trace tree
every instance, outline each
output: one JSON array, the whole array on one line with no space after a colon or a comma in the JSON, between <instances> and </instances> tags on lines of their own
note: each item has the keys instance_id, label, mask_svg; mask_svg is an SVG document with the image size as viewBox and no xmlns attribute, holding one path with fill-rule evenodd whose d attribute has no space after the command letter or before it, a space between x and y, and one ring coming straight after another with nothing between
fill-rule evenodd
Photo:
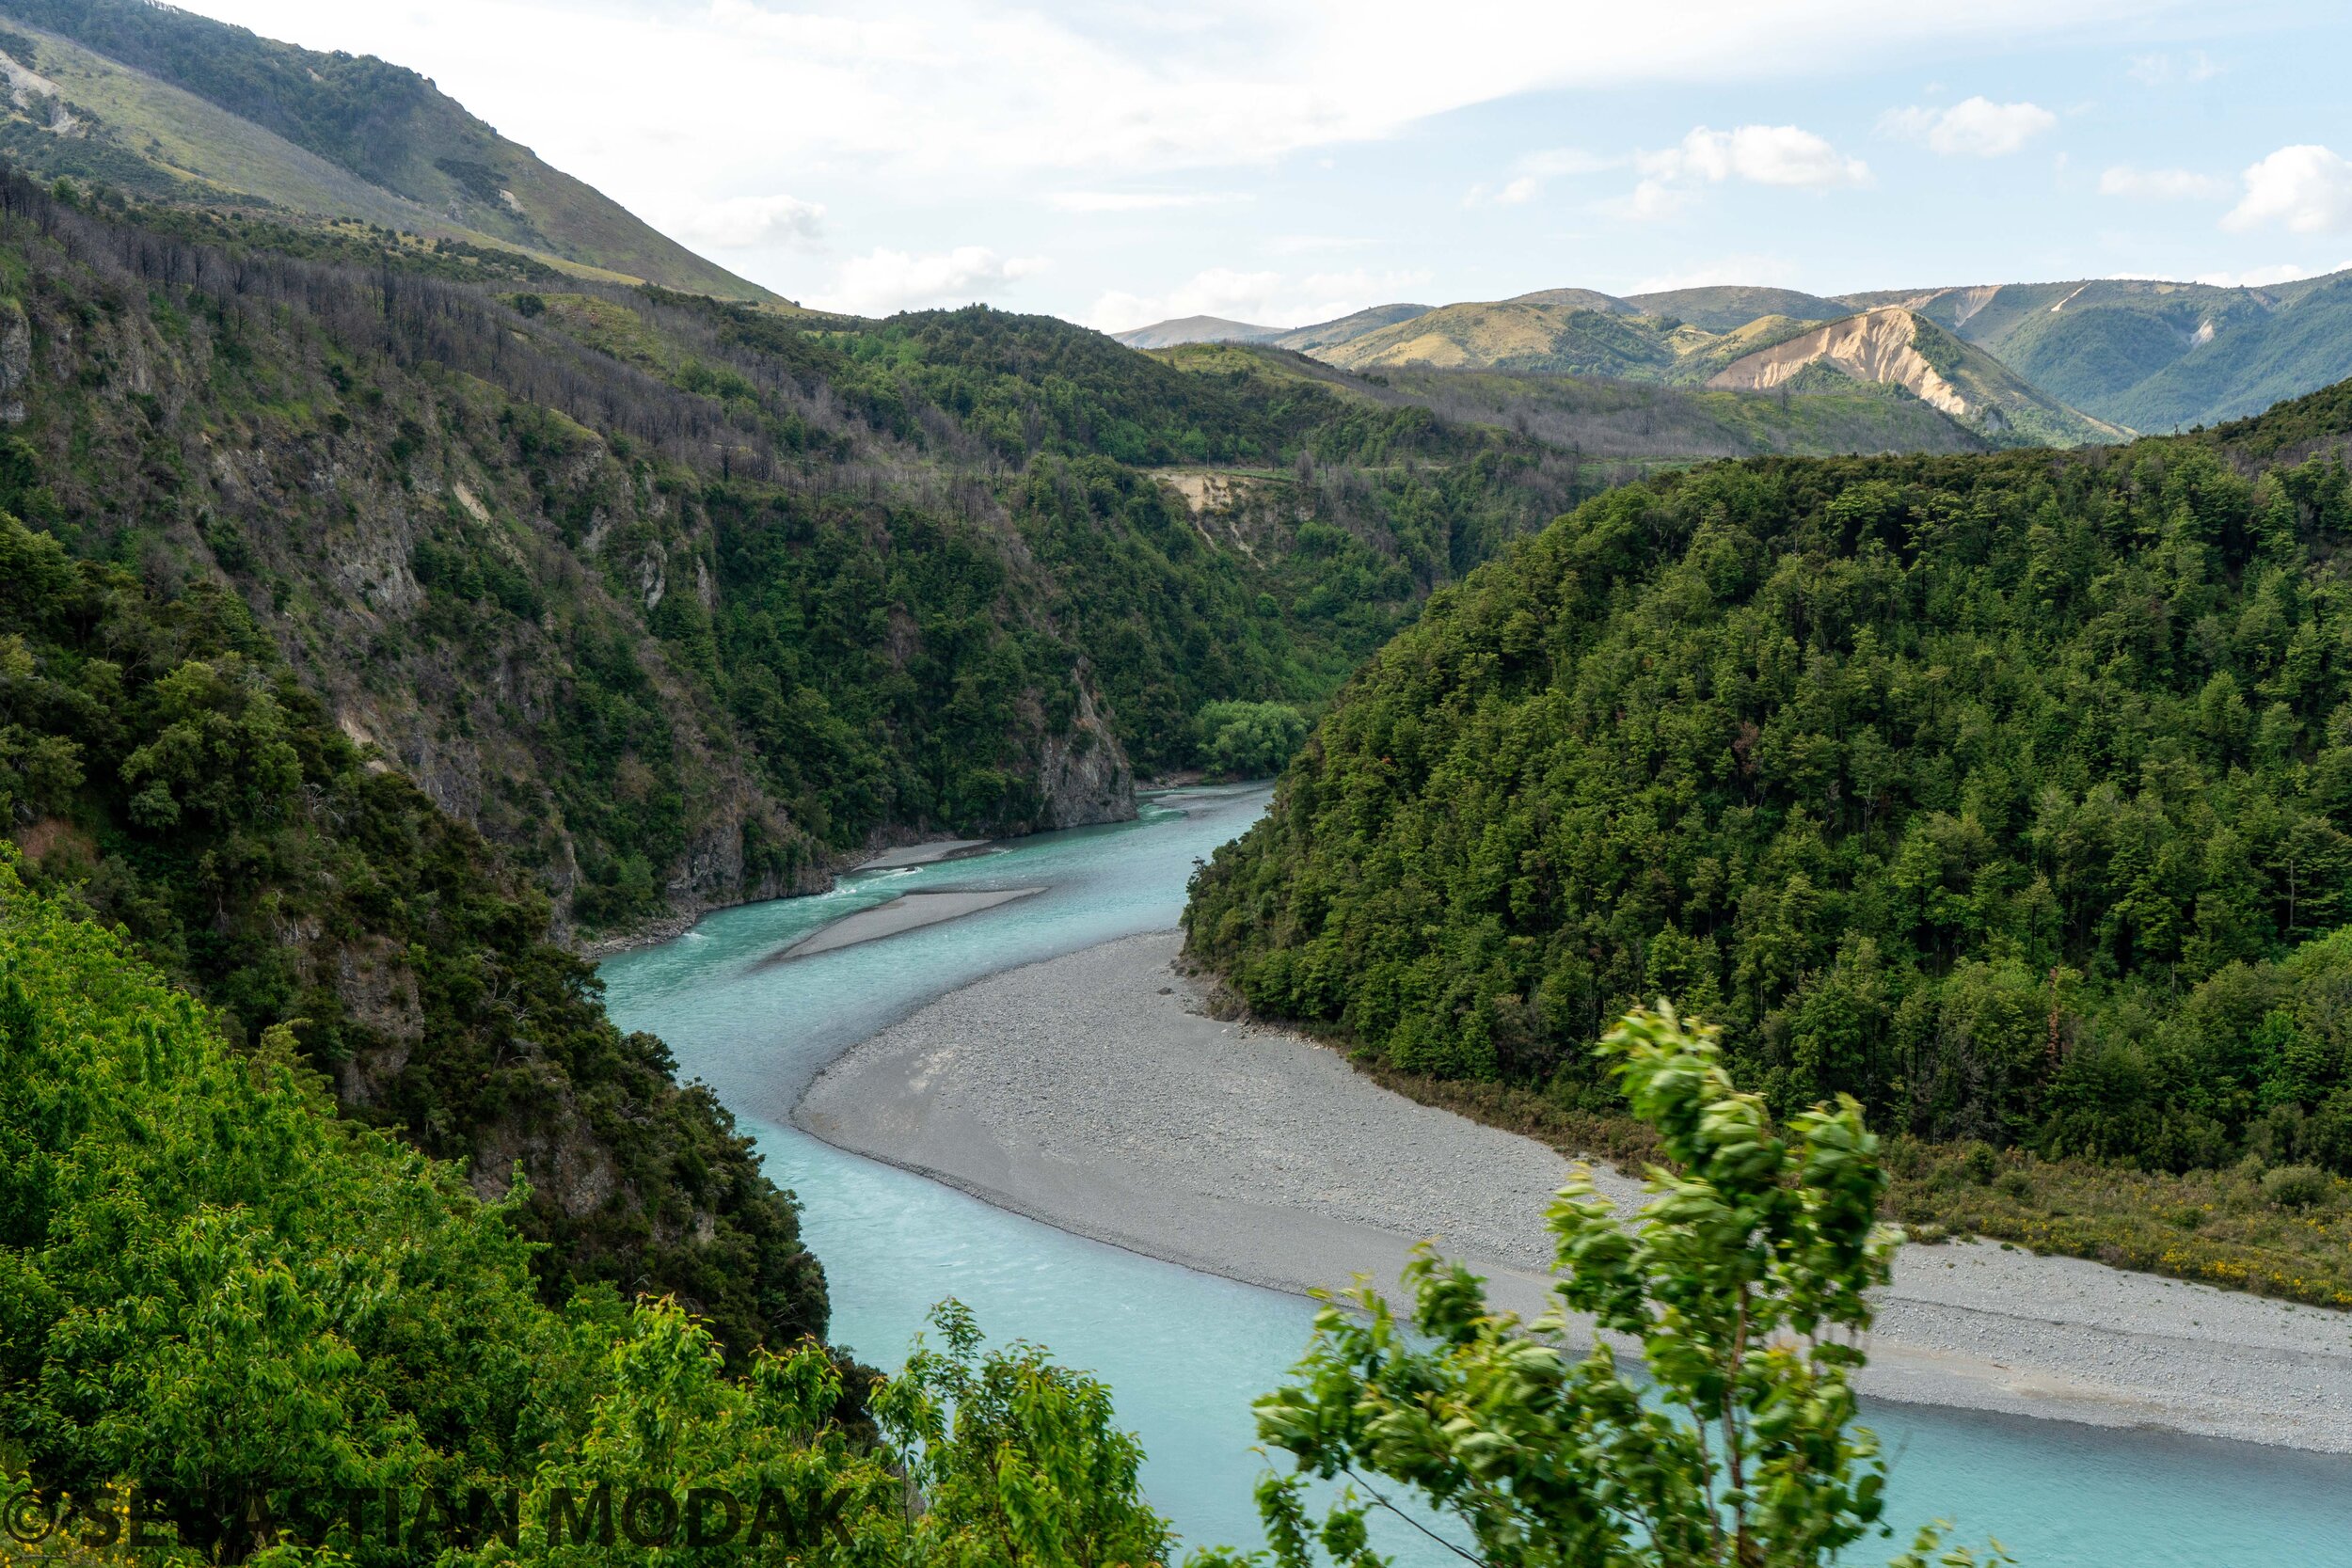
<instances>
[{"instance_id":1,"label":"tree","mask_svg":"<svg viewBox=\"0 0 2352 1568\"><path fill-rule=\"evenodd\" d=\"M1133 1435L1114 1428L1110 1389L1087 1374L1054 1365L1041 1348L1021 1343L982 1354L982 1337L968 1307L950 1298L931 1313L946 1349L917 1344L901 1377L876 1388L872 1409L925 1509L915 1536L916 1560L941 1568L1152 1568L1168 1557L1168 1526L1142 1501L1139 1480L1144 1450Z\"/></svg>"},{"instance_id":2,"label":"tree","mask_svg":"<svg viewBox=\"0 0 2352 1568\"><path fill-rule=\"evenodd\" d=\"M1196 721L1201 756L1210 772L1235 779L1264 778L1279 772L1305 741L1309 726L1297 709L1283 704L1223 701L1205 705Z\"/></svg>"},{"instance_id":3,"label":"tree","mask_svg":"<svg viewBox=\"0 0 2352 1568\"><path fill-rule=\"evenodd\" d=\"M1670 1166L1649 1171L1650 1204L1629 1230L1581 1169L1549 1212L1557 1244L1558 1306L1530 1324L1488 1308L1481 1279L1422 1248L1406 1271L1416 1297L1409 1323L1367 1286L1325 1307L1295 1382L1256 1402L1261 1438L1295 1459L1294 1474L1267 1477L1260 1500L1278 1568L1308 1568L1316 1545L1348 1568L1374 1564L1363 1524L1375 1507L1415 1521L1374 1479L1408 1488L1460 1537L1454 1549L1473 1563L1590 1568L1786 1568L1827 1562L1880 1525L1885 1472L1873 1433L1857 1424L1849 1376L1866 1358L1852 1340L1872 1320L1867 1290L1886 1280L1896 1236L1874 1218L1887 1181L1852 1098L1804 1112L1775 1131L1758 1096L1737 1092L1719 1057L1714 1028L1687 1025L1665 1004L1629 1015L1599 1044L1636 1115L1658 1130ZM1352 1483L1317 1528L1310 1524L1303 1486L1309 1475ZM1621 1370L1607 1335L1639 1343L1651 1389ZM1900 1568L1923 1568L1941 1545L1940 1527L1923 1530ZM1591 1349L1577 1359L1558 1342L1588 1323ZM1957 1550L1936 1561L1974 1563Z\"/></svg>"}]
</instances>

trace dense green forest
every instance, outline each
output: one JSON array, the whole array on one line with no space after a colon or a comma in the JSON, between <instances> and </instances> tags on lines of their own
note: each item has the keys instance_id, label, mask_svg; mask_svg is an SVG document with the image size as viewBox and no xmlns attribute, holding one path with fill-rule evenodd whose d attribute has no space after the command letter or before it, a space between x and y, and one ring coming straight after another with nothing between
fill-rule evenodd
<instances>
[{"instance_id":1,"label":"dense green forest","mask_svg":"<svg viewBox=\"0 0 2352 1568\"><path fill-rule=\"evenodd\" d=\"M839 1365L811 1338L739 1353L731 1377L710 1328L668 1298L629 1301L605 1282L544 1300L516 1202L483 1203L457 1171L344 1118L282 1030L249 1049L224 1041L204 1009L167 987L121 941L0 870L0 1439L13 1493L28 1481L80 1507L66 1529L96 1560L237 1562L273 1546L326 1545L316 1560L370 1564L514 1560L517 1551L571 1563L636 1559L632 1544L549 1544L545 1511L559 1487L591 1501L596 1487L717 1486L770 1511L762 1561L817 1563L1152 1562L1165 1554L1166 1526L1138 1500L1135 1443L1110 1426L1107 1391L1025 1348L983 1352L967 1316L944 1311L941 1337L888 1384ZM1053 1554L1074 1537L1085 1558Z\"/></svg>"},{"instance_id":2,"label":"dense green forest","mask_svg":"<svg viewBox=\"0 0 2352 1568\"><path fill-rule=\"evenodd\" d=\"M514 881L478 834L443 814L405 777L370 763L284 665L236 597L204 585L165 601L119 565L71 560L56 541L0 514L0 800L28 850L24 875L117 924L124 939L204 992L243 1041L274 1036L331 1079L355 1119L402 1132L437 1157L470 1163L478 1188L503 1193L519 1163L531 1192L512 1216L552 1301L595 1279L676 1291L737 1351L823 1331L828 1314L822 1272L800 1243L796 1205L760 1176L757 1158L707 1091L675 1085L667 1048L649 1035L622 1036L604 1015L591 971L550 942L547 899Z\"/></svg>"},{"instance_id":3,"label":"dense green forest","mask_svg":"<svg viewBox=\"0 0 2352 1568\"><path fill-rule=\"evenodd\" d=\"M2343 1023L2352 944L2352 601L2341 559L2352 520L2342 387L2212 435L2083 452L1724 464L1602 496L1433 603L1347 689L1284 781L1272 815L1199 877L1186 918L1191 946L1264 1011L1338 1028L1391 1067L1417 1074L1539 1086L1558 1105L1606 1112L1616 1101L1579 1047L1629 1001L1661 994L1736 1029L1738 1070L1783 1109L1850 1091L1883 1129L2178 1171L2255 1160L2352 1172L2352 1040Z\"/></svg>"}]
</instances>

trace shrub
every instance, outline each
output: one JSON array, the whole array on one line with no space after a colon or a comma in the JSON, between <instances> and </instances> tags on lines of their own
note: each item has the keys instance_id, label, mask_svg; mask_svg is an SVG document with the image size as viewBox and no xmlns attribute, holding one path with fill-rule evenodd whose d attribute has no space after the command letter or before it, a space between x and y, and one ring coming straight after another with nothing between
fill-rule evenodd
<instances>
[{"instance_id":1,"label":"shrub","mask_svg":"<svg viewBox=\"0 0 2352 1568\"><path fill-rule=\"evenodd\" d=\"M2263 1194L2273 1204L2282 1208L2299 1209L2308 1208L2322 1201L2328 1195L2329 1180L2326 1173L2313 1166L2297 1164L2277 1167L2265 1173L2262 1180Z\"/></svg>"}]
</instances>

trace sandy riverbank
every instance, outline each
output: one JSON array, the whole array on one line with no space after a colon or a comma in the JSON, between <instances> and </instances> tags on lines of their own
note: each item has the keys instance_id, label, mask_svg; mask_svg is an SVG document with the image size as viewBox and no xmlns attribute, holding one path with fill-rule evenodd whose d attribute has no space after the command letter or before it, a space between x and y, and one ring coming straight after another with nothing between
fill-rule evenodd
<instances>
[{"instance_id":1,"label":"sandy riverbank","mask_svg":"<svg viewBox=\"0 0 2352 1568\"><path fill-rule=\"evenodd\" d=\"M1540 1306L1549 1254L1540 1214L1569 1168L1549 1148L1402 1099L1358 1074L1334 1053L1283 1031L1217 1022L1203 1013L1200 987L1172 971L1180 938L1168 933L1129 939L997 975L944 998L860 1047L816 1080L794 1119L836 1145L925 1173L1062 1228L1229 1276L1292 1291L1343 1283L1360 1271L1390 1286L1413 1242L1428 1235L1489 1275L1496 1301L1526 1314ZM1905 1248L1872 1336L1863 1391L1888 1399L2352 1452L2352 1317L1989 1245ZM1619 1203L1638 1202L1638 1184L1603 1168L1602 1184Z\"/></svg>"}]
</instances>

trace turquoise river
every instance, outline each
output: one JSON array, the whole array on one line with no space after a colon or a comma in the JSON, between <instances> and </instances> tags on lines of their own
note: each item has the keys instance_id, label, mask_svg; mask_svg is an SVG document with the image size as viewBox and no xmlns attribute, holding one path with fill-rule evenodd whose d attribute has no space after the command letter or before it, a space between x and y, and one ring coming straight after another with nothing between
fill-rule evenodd
<instances>
[{"instance_id":1,"label":"turquoise river","mask_svg":"<svg viewBox=\"0 0 2352 1568\"><path fill-rule=\"evenodd\" d=\"M940 995L994 972L1176 923L1193 863L1245 829L1265 807L1264 790L1198 790L1147 799L1139 822L1033 837L920 868L850 875L833 894L719 911L680 939L609 959L600 970L616 1020L667 1038L685 1075L707 1081L757 1139L772 1177L803 1200L807 1236L831 1279L834 1337L874 1364L896 1367L932 1305L952 1294L971 1305L993 1338L1032 1339L1110 1381L1121 1420L1145 1441L1149 1495L1191 1544L1256 1544L1250 1485L1264 1463L1251 1449L1250 1399L1278 1383L1307 1339L1311 1304L1072 1237L911 1174L836 1150L791 1128L789 1111L816 1071L859 1041ZM1967 1544L1996 1536L2026 1568L2352 1568L2352 1460L2207 1440L1882 1404L1867 1412L1893 1457L1893 1516L1905 1525L1946 1516ZM780 964L758 961L839 916L913 889L1036 887L1049 891L968 918ZM1460 1560L1401 1530L1383 1536L1401 1565ZM1884 1562L1898 1544L1870 1542L1849 1560Z\"/></svg>"}]
</instances>

